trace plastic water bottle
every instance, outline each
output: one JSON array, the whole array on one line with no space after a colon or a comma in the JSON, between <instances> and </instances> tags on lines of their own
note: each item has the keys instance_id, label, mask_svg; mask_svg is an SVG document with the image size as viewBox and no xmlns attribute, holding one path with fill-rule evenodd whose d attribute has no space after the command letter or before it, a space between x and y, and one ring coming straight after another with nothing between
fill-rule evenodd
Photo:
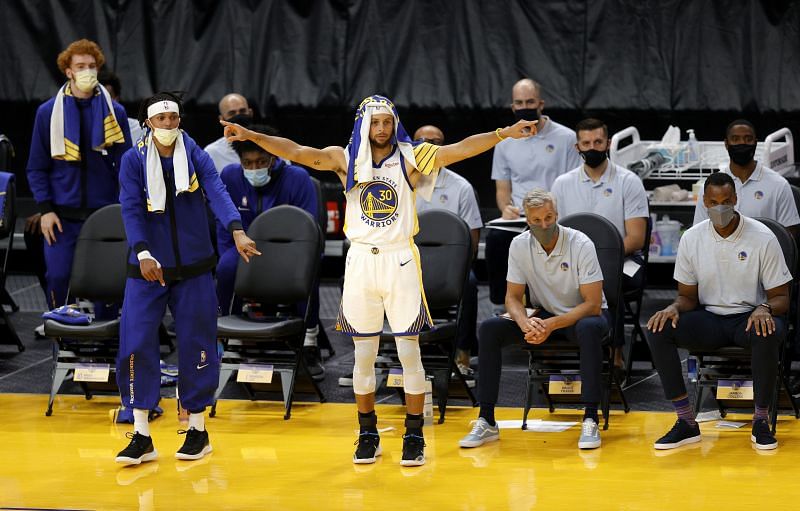
<instances>
[{"instance_id":1,"label":"plastic water bottle","mask_svg":"<svg viewBox=\"0 0 800 511\"><path fill-rule=\"evenodd\" d=\"M687 360L687 374L688 378L691 383L696 383L698 379L697 357L691 356Z\"/></svg>"},{"instance_id":2,"label":"plastic water bottle","mask_svg":"<svg viewBox=\"0 0 800 511\"><path fill-rule=\"evenodd\" d=\"M667 162L667 158L660 152L656 151L652 151L642 159L638 161L628 165L628 169L640 176L644 176L654 170L660 168L663 164Z\"/></svg>"},{"instance_id":3,"label":"plastic water bottle","mask_svg":"<svg viewBox=\"0 0 800 511\"><path fill-rule=\"evenodd\" d=\"M688 129L689 138L687 146L687 163L691 164L699 162L700 158L700 150L699 143L695 135L694 129Z\"/></svg>"},{"instance_id":4,"label":"plastic water bottle","mask_svg":"<svg viewBox=\"0 0 800 511\"><path fill-rule=\"evenodd\" d=\"M431 378L426 376L425 387L424 400L423 413L424 425L429 426L433 425L433 413L432 390L432 382Z\"/></svg>"}]
</instances>

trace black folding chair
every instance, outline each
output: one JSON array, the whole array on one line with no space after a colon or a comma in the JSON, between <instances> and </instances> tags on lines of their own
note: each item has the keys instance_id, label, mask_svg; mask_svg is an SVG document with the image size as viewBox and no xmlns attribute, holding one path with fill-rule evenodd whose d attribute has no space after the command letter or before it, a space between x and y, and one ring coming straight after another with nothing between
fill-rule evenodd
<instances>
[{"instance_id":1,"label":"black folding chair","mask_svg":"<svg viewBox=\"0 0 800 511\"><path fill-rule=\"evenodd\" d=\"M736 346L729 346L716 350L690 350L689 355L697 359L697 380L695 384L695 413L700 412L705 389L713 389L715 397L719 380L727 379L736 380L752 377L751 360L751 351L747 348ZM800 418L800 407L791 392L788 371L790 360L788 347L792 345L792 339L796 332L794 326L797 311L791 308L784 318L787 329L787 336L779 351L778 370L775 392L771 399L770 410L770 419L773 432L776 430L778 409L792 409L796 418ZM795 241L789 232L780 224L774 220L766 218L756 218L775 234L781 247L787 265L796 279L797 249ZM744 404L753 405L751 400L727 400L715 398L721 417L725 416L729 408L742 408ZM796 293L796 281L790 284L790 297Z\"/></svg>"},{"instance_id":2,"label":"black folding chair","mask_svg":"<svg viewBox=\"0 0 800 511\"><path fill-rule=\"evenodd\" d=\"M433 390L436 395L440 424L444 422L447 402L450 394L451 374L455 377L462 396L468 398L475 407L477 401L472 390L457 367L455 361L458 334L461 318L463 292L469 273L472 257L471 231L463 219L451 212L444 210L429 210L419 214L419 232L414 239L420 253L423 283L427 302L434 322L434 329L421 332L419 338L424 369L433 376ZM391 359L381 371L385 372L393 367L400 367L393 337L389 331L381 334L381 355ZM397 390L403 398L402 387Z\"/></svg>"},{"instance_id":3,"label":"black folding chair","mask_svg":"<svg viewBox=\"0 0 800 511\"><path fill-rule=\"evenodd\" d=\"M581 231L589 237L594 243L603 276L603 291L612 320L607 334L604 339L604 354L602 374L604 380L600 403L604 417L603 430L608 429L611 400L615 392L626 413L630 410L622 388L613 370L614 355L617 348L612 343L622 310L622 269L624 258L624 247L622 239L616 227L607 219L592 213L580 213L568 216L558 221L561 225ZM574 373L579 370L579 347L556 332L540 345L527 345L523 348L529 353L528 379L522 429L526 429L528 414L533 404L534 393L538 385L546 400L551 413L555 410L554 404L558 402L578 402L580 396L555 396L548 393L550 376L563 375L565 371Z\"/></svg>"},{"instance_id":4,"label":"black folding chair","mask_svg":"<svg viewBox=\"0 0 800 511\"><path fill-rule=\"evenodd\" d=\"M70 295L93 301L122 304L127 274L127 258L129 250L121 214L121 207L115 204L107 206L93 213L85 222L78 236L70 278ZM119 345L119 335L120 319L111 320L95 321L85 326L64 324L49 319L44 322L45 337L54 338L51 390L46 415L51 416L54 399L68 372L85 363L109 363L109 380L103 385L97 386L116 393L117 389L114 377L116 361ZM92 395L91 385L81 383L86 399L90 399Z\"/></svg>"},{"instance_id":5,"label":"black folding chair","mask_svg":"<svg viewBox=\"0 0 800 511\"><path fill-rule=\"evenodd\" d=\"M3 209L0 213L0 240L7 239L7 243L0 266L0 343L5 344L16 345L19 352L25 351L25 349L5 309L6 305L15 313L19 308L6 288L6 282L8 262L13 246L16 219L15 194L16 189L13 174L0 172L8 178L6 189L0 190L5 199Z\"/></svg>"},{"instance_id":6,"label":"black folding chair","mask_svg":"<svg viewBox=\"0 0 800 511\"><path fill-rule=\"evenodd\" d=\"M298 371L303 373L322 403L325 399L318 385L311 378L303 356L306 318L295 315L295 307L298 302L310 303L313 286L318 273L322 250L322 238L318 222L305 211L293 206L281 205L264 212L255 219L248 230L248 236L255 241L263 255L252 258L249 263L239 260L235 283L235 294L245 300L258 303L265 308L275 308L276 312L257 319L241 315L222 316L218 320L218 335L224 343L220 378L210 416L216 415L216 402L229 379L246 364L270 364L279 378L285 406L285 420L290 418ZM245 383L245 389L253 400L259 393L272 390L273 384Z\"/></svg>"}]
</instances>

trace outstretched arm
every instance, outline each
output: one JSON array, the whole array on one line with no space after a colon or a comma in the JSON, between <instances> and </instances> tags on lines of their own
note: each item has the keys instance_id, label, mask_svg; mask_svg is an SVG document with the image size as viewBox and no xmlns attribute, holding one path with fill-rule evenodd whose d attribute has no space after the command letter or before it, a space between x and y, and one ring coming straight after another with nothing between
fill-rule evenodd
<instances>
[{"instance_id":1,"label":"outstretched arm","mask_svg":"<svg viewBox=\"0 0 800 511\"><path fill-rule=\"evenodd\" d=\"M262 134L247 129L237 124L219 120L224 127L224 135L229 142L250 140L270 153L287 160L298 163L317 170L333 171L341 175L346 174L346 164L342 147L332 146L320 149L300 145L289 139Z\"/></svg>"},{"instance_id":2,"label":"outstretched arm","mask_svg":"<svg viewBox=\"0 0 800 511\"><path fill-rule=\"evenodd\" d=\"M492 132L473 135L458 142L440 147L436 155L435 167L440 168L469 158L484 152L492 148L498 143L506 138L525 138L536 135L537 131L536 125L538 121L529 121L521 120L512 126L498 129Z\"/></svg>"}]
</instances>

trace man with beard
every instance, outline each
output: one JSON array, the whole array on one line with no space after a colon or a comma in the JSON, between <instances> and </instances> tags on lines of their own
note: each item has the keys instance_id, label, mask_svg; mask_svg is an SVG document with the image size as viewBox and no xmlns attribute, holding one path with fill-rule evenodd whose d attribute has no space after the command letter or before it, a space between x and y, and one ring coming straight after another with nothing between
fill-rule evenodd
<instances>
[{"instance_id":1,"label":"man with beard","mask_svg":"<svg viewBox=\"0 0 800 511\"><path fill-rule=\"evenodd\" d=\"M319 149L301 146L290 140L256 133L240 126L222 121L228 141L252 140L271 154L316 169L336 172L344 186L347 203L345 233L352 243L346 259L344 289L336 328L352 337L355 345L353 383L358 411L360 430L353 462L357 464L374 463L381 452L375 409L375 363L385 314L395 337L398 356L403 367L403 378L407 408L401 466L418 466L424 464L423 411L425 379L418 343L420 331L432 325L423 290L419 254L413 240L418 228L414 198L418 193L429 200L440 168L484 152L506 138L524 138L536 134L536 121L519 121L515 125L472 136L454 144L439 146L425 142L414 144L399 120L396 108L389 99L376 95L365 98L357 108L351 140L346 148L335 146Z\"/></svg>"}]
</instances>

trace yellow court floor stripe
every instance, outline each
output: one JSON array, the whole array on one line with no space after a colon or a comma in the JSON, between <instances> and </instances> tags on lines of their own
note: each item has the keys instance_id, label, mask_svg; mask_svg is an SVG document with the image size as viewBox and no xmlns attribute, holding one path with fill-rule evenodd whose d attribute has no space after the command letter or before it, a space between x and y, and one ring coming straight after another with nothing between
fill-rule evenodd
<instances>
[{"instance_id":1,"label":"yellow court floor stripe","mask_svg":"<svg viewBox=\"0 0 800 511\"><path fill-rule=\"evenodd\" d=\"M474 449L460 449L456 443L468 430L476 409L449 408L445 424L425 428L428 463L420 468L399 467L404 409L399 406L378 406L379 428L394 428L382 434L383 457L374 465L351 464L356 425L354 405L296 403L290 421L282 420L282 405L274 402L220 401L217 417L206 420L214 452L203 460L192 462L174 460L174 453L181 443L174 399L161 402L166 414L151 425L159 460L136 467L118 467L112 459L126 444L130 426L112 424L109 415L117 400L100 396L86 402L81 396L59 396L52 417L45 417L46 395L0 394L0 507L22 508L180 510L234 509L391 510L662 509L797 509L800 493L797 482L800 453L800 421L782 416L778 426L779 450L762 453L751 448L749 419L744 414L727 417L747 423L742 429L720 430L712 423L702 424L703 442L671 451L654 451L651 443L673 425L674 413L613 412L610 430L602 432L603 448L591 451L577 450L578 425L560 433L525 432L518 429L501 430L501 441ZM579 412L532 410L532 419L578 421ZM521 419L520 409L497 409L497 419Z\"/></svg>"}]
</instances>

